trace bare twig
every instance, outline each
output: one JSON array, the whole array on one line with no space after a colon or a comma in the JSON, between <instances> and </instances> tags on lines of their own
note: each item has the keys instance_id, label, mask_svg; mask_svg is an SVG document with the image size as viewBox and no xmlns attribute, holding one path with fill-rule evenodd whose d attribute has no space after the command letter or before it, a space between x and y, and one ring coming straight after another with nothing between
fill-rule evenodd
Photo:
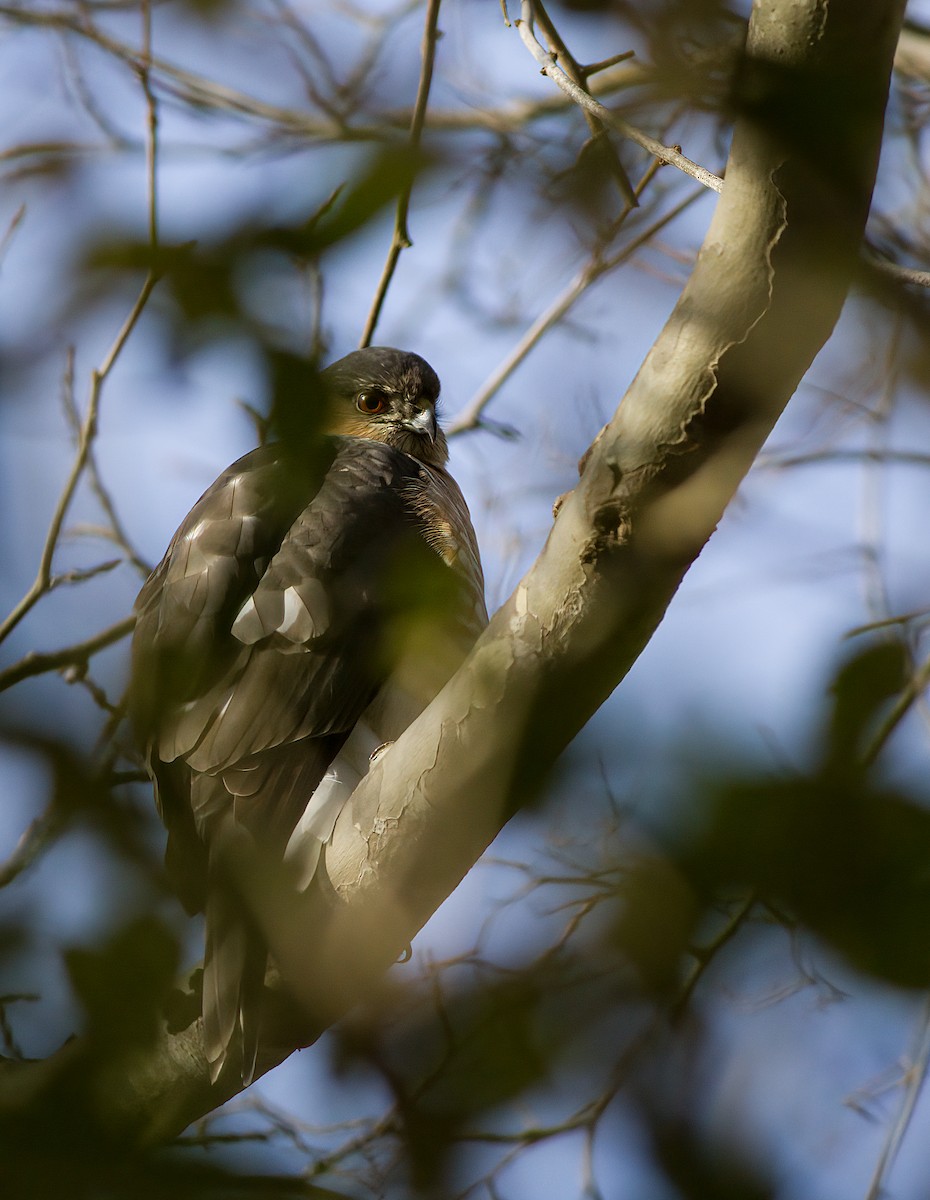
<instances>
[{"instance_id":1,"label":"bare twig","mask_svg":"<svg viewBox=\"0 0 930 1200\"><path fill-rule=\"evenodd\" d=\"M889 277L899 283L914 285L923 288L930 288L930 271L911 268L906 267L882 258L873 253L869 253L864 257L868 265L880 273Z\"/></svg>"},{"instance_id":2,"label":"bare twig","mask_svg":"<svg viewBox=\"0 0 930 1200\"><path fill-rule=\"evenodd\" d=\"M22 203L10 221L0 240L0 265L5 256L11 242L16 232L24 219L26 211L26 205Z\"/></svg>"},{"instance_id":3,"label":"bare twig","mask_svg":"<svg viewBox=\"0 0 930 1200\"><path fill-rule=\"evenodd\" d=\"M626 138L640 146L661 161L676 167L692 177L706 187L718 192L724 188L722 179L674 149L665 145L618 117L596 100L586 90L574 83L538 41L533 32L533 12L531 0L522 0L520 19L516 22L522 41L539 64L544 74L586 111L592 114Z\"/></svg>"},{"instance_id":4,"label":"bare twig","mask_svg":"<svg viewBox=\"0 0 930 1200\"><path fill-rule=\"evenodd\" d=\"M150 573L151 567L141 556L133 544L117 512L111 496L103 483L92 445L87 453L86 472L87 480L109 524L105 527L79 528L74 531L105 538L120 548L130 563L145 577ZM74 440L75 448L79 447L81 434L81 420L74 394L74 347L68 347L62 390L62 401L66 419ZM62 582L75 582L78 572L69 572L52 580L52 588ZM90 573L97 573L101 570L111 569L111 564L102 564L97 568L92 568Z\"/></svg>"},{"instance_id":5,"label":"bare twig","mask_svg":"<svg viewBox=\"0 0 930 1200\"><path fill-rule=\"evenodd\" d=\"M794 454L780 454L762 455L757 462L756 469L782 469L802 466L830 464L844 464L861 465L868 462L924 467L930 466L930 454L922 452L869 447L860 449L830 449Z\"/></svg>"},{"instance_id":6,"label":"bare twig","mask_svg":"<svg viewBox=\"0 0 930 1200\"><path fill-rule=\"evenodd\" d=\"M96 653L117 642L131 633L135 623L135 616L130 616L82 642L55 651L45 652L31 651L18 662L0 671L0 691L6 690L26 678L77 665L85 664Z\"/></svg>"},{"instance_id":7,"label":"bare twig","mask_svg":"<svg viewBox=\"0 0 930 1200\"><path fill-rule=\"evenodd\" d=\"M0 866L0 888L6 887L31 865L54 837L61 825L60 814L50 808L41 816L32 821L20 838L12 853Z\"/></svg>"},{"instance_id":8,"label":"bare twig","mask_svg":"<svg viewBox=\"0 0 930 1200\"><path fill-rule=\"evenodd\" d=\"M398 199L391 244L382 274L358 345L363 348L369 345L379 318L401 252L412 245L407 223L413 184L412 180L402 191ZM414 156L419 149L432 79L436 45L438 37L438 18L441 0L429 0L422 43L422 64L416 100L410 130L410 146Z\"/></svg>"},{"instance_id":9,"label":"bare twig","mask_svg":"<svg viewBox=\"0 0 930 1200\"><path fill-rule=\"evenodd\" d=\"M137 71L146 101L146 157L149 243L153 251L158 248L158 216L157 193L158 143L158 115L157 104L151 81L152 63L152 25L151 0L140 0L142 23L142 49L137 65Z\"/></svg>"},{"instance_id":10,"label":"bare twig","mask_svg":"<svg viewBox=\"0 0 930 1200\"><path fill-rule=\"evenodd\" d=\"M314 142L382 141L396 130L410 127L411 113L407 110L387 110L380 114L378 123L348 123L341 115L320 117L301 109L275 105L181 67L153 53L149 70L161 88L197 109L212 109L275 127L278 132ZM573 101L564 95L512 102L499 109L475 108L431 111L430 127L447 132L463 132L484 128L499 132L514 131L563 109ZM77 20L71 11L41 10L0 3L0 17L7 17L18 24L58 29L90 41L135 72L138 61L138 49L102 30L88 20ZM593 80L589 90L604 95L642 81L647 72L640 64L628 63ZM0 152L0 162L11 154L40 153L69 154L98 152L98 146L70 143L51 143ZM108 136L110 141L130 149L137 148L121 135ZM261 153L267 153L267 141L260 141Z\"/></svg>"},{"instance_id":11,"label":"bare twig","mask_svg":"<svg viewBox=\"0 0 930 1200\"><path fill-rule=\"evenodd\" d=\"M909 681L880 725L863 757L863 765L868 766L874 763L892 735L911 708L930 684L930 657L914 671Z\"/></svg>"},{"instance_id":12,"label":"bare twig","mask_svg":"<svg viewBox=\"0 0 930 1200\"><path fill-rule=\"evenodd\" d=\"M920 1094L930 1069L930 998L926 998L919 1019L913 1054L905 1076L905 1085L898 1114L890 1126L866 1194L866 1200L878 1200L885 1192L885 1183L912 1119Z\"/></svg>"},{"instance_id":13,"label":"bare twig","mask_svg":"<svg viewBox=\"0 0 930 1200\"><path fill-rule=\"evenodd\" d=\"M736 907L724 926L710 941L691 950L695 960L670 1010L673 1017L680 1016L690 1001L698 984L712 962L722 948L738 933L750 916L756 904L756 895L750 895Z\"/></svg>"},{"instance_id":14,"label":"bare twig","mask_svg":"<svg viewBox=\"0 0 930 1200\"><path fill-rule=\"evenodd\" d=\"M100 367L92 372L90 393L87 411L81 426L78 447L70 472L53 514L44 544L36 577L28 591L0 625L0 641L5 639L50 588L52 579L52 564L64 521L78 485L86 467L96 433L101 393L104 384L141 315L157 281L157 276L151 271L144 282L136 301Z\"/></svg>"},{"instance_id":15,"label":"bare twig","mask_svg":"<svg viewBox=\"0 0 930 1200\"><path fill-rule=\"evenodd\" d=\"M607 129L602 119L586 108L583 113L595 144L599 150L619 189L622 199L628 208L636 207L637 197L629 178L613 146L606 137ZM569 80L580 89L586 90L591 69L582 67L573 56L551 19L542 0L533 0L533 11L544 31L552 51Z\"/></svg>"},{"instance_id":16,"label":"bare twig","mask_svg":"<svg viewBox=\"0 0 930 1200\"><path fill-rule=\"evenodd\" d=\"M925 607L920 609L892 615L856 626L846 631L844 638L849 639L896 626L903 626L918 621L926 621L930 616L930 608Z\"/></svg>"}]
</instances>

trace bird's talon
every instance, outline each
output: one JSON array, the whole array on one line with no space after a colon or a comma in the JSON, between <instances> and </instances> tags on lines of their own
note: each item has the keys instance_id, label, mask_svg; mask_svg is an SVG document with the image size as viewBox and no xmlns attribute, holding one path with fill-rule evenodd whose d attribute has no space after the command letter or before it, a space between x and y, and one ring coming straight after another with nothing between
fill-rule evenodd
<instances>
[{"instance_id":1,"label":"bird's talon","mask_svg":"<svg viewBox=\"0 0 930 1200\"><path fill-rule=\"evenodd\" d=\"M385 742L374 749L369 756L369 760L370 764L374 764L391 746L393 742Z\"/></svg>"}]
</instances>

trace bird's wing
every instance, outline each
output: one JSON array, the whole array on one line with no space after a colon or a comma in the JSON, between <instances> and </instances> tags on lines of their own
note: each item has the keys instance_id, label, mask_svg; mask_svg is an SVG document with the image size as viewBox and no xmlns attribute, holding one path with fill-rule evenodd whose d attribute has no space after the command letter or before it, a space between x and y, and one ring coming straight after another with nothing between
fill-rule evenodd
<instances>
[{"instance_id":1,"label":"bird's wing","mask_svg":"<svg viewBox=\"0 0 930 1200\"><path fill-rule=\"evenodd\" d=\"M337 777L320 788L322 778L385 680L399 678L415 699L407 719L443 684L483 622L480 567L463 501L457 513L424 464L384 444L356 438L337 438L330 467L317 487L310 481L299 501L281 458L273 450L256 452L231 467L194 507L140 595L134 647L134 711L146 744L169 834L168 867L188 908L206 907L207 937L204 971L205 1046L215 1079L235 1046L243 1079L251 1079L257 1051L266 950L250 914L214 855L231 824L247 828L265 847L282 856L299 821L301 871L312 876L313 850L325 843L346 794ZM453 544L462 538L464 560L473 561L471 587L466 586Z\"/></svg>"},{"instance_id":2,"label":"bird's wing","mask_svg":"<svg viewBox=\"0 0 930 1200\"><path fill-rule=\"evenodd\" d=\"M235 796L235 816L255 832L287 836L328 764L391 669L397 649L389 644L395 616L409 614L411 596L442 595L447 566L429 547L409 500L410 489L423 481L423 466L407 455L375 442L338 438L335 457L317 492L282 532L280 517L265 498L266 484L251 474L268 470L267 460L241 460L201 499L175 537L166 558L140 596L135 671L166 677L164 659L180 678L167 678L166 696L153 723L152 757L166 764L182 760L196 777L204 775L224 784L218 789L202 779L190 796L199 830L209 841L209 826Z\"/></svg>"},{"instance_id":3,"label":"bird's wing","mask_svg":"<svg viewBox=\"0 0 930 1200\"><path fill-rule=\"evenodd\" d=\"M130 706L132 718L144 742L148 742L167 712L203 694L221 674L232 650L228 637L229 626L242 600L255 588L295 517L315 490L312 486L297 489L293 483L293 471L278 447L263 447L234 462L199 499L174 535L161 562L143 586L137 599Z\"/></svg>"}]
</instances>

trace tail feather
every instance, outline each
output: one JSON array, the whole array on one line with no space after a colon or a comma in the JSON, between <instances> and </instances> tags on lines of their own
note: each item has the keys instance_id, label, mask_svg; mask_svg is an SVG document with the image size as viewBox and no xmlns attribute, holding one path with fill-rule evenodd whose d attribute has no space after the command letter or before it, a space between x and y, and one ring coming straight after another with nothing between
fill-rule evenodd
<instances>
[{"instance_id":1,"label":"tail feather","mask_svg":"<svg viewBox=\"0 0 930 1200\"><path fill-rule=\"evenodd\" d=\"M212 886L209 890L206 905L206 940L203 981L203 1013L205 1050L210 1067L211 1081L215 1082L230 1060L237 1064L244 1086L250 1084L254 1078L261 1031L262 994L267 964L267 952L262 939L247 916L245 907L228 886Z\"/></svg>"}]
</instances>

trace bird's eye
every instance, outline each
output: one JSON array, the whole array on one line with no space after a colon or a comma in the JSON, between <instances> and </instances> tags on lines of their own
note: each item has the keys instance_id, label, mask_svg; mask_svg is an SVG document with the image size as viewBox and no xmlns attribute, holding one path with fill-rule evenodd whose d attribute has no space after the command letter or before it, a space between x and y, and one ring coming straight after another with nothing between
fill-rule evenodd
<instances>
[{"instance_id":1,"label":"bird's eye","mask_svg":"<svg viewBox=\"0 0 930 1200\"><path fill-rule=\"evenodd\" d=\"M359 393L356 399L356 406L359 411L367 415L375 415L384 411L387 406L387 398L382 392L375 390L369 390Z\"/></svg>"}]
</instances>

